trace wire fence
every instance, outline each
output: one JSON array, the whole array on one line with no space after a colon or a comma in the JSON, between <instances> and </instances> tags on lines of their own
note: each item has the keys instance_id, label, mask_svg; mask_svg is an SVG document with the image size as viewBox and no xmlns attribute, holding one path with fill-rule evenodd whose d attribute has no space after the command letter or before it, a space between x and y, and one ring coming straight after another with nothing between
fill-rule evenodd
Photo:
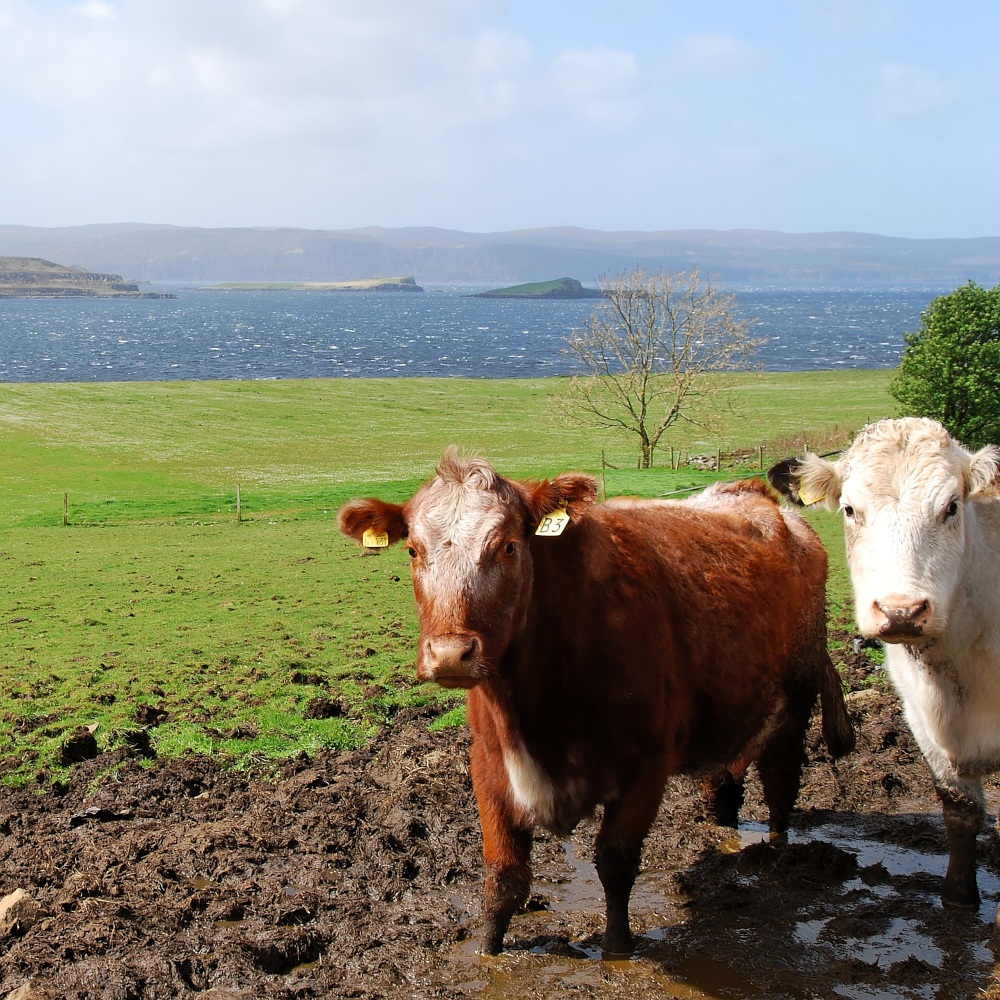
<instances>
[{"instance_id":1,"label":"wire fence","mask_svg":"<svg viewBox=\"0 0 1000 1000\"><path fill-rule=\"evenodd\" d=\"M0 512L0 527L95 526L136 523L216 524L226 522L309 520L334 519L339 506L359 493L358 484L337 484L300 488L235 484L218 488L132 487L109 494L88 487L70 488L58 494L22 494L11 498L6 510ZM837 425L822 431L804 432L748 447L680 450L668 445L655 452L657 463L651 471L610 463L602 450L598 463L603 495L639 492L667 497L692 492L719 478L743 478L765 474L768 467L785 458L813 451L827 455L836 454L852 440L857 430ZM381 483L359 488L402 503L413 491L412 481L405 484Z\"/></svg>"},{"instance_id":2,"label":"wire fence","mask_svg":"<svg viewBox=\"0 0 1000 1000\"><path fill-rule=\"evenodd\" d=\"M129 523L172 523L203 524L267 520L318 519L335 516L337 508L355 492L345 489L333 489L293 495L244 488L238 484L228 488L210 489L179 489L117 491L110 496L84 488L68 489L59 494L22 496L3 519L8 527L81 526L106 526Z\"/></svg>"}]
</instances>

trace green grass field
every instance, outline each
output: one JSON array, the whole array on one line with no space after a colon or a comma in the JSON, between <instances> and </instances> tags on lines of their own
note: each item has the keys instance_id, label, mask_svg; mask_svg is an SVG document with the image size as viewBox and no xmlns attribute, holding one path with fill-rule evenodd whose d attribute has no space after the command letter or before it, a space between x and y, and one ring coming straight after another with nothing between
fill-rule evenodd
<instances>
[{"instance_id":1,"label":"green grass field","mask_svg":"<svg viewBox=\"0 0 1000 1000\"><path fill-rule=\"evenodd\" d=\"M415 626L406 555L399 549L365 555L335 531L335 508L348 497L366 493L403 500L428 475L445 447L453 442L490 459L505 475L535 477L576 469L596 473L608 494L659 495L709 483L717 474L665 467L637 471L636 450L627 440L564 422L552 402L561 380L434 380L429 379L166 383L5 384L0 392L0 459L5 475L0 520L0 558L7 584L0 616L0 770L8 783L64 781L61 751L68 736L80 726L93 726L101 750L134 740L155 713L159 721L149 732L156 754L211 753L245 766L304 750L357 745L408 706L440 705L443 724L462 718L460 698L413 680ZM889 371L745 375L732 391L743 411L712 439L681 430L669 443L685 454L765 447L765 465L808 444L823 449L845 443L865 421L890 413ZM831 514L810 516L832 553L831 606L839 616L848 596L838 521ZM754 462L724 470L724 478L753 472ZM236 487L242 495L242 522L236 516Z\"/></svg>"}]
</instances>

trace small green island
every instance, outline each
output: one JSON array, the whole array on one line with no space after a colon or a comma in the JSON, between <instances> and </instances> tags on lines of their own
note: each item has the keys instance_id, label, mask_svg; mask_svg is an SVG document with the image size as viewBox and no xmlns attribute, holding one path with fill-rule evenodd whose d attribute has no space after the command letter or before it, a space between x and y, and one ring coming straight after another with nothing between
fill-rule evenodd
<instances>
[{"instance_id":1,"label":"small green island","mask_svg":"<svg viewBox=\"0 0 1000 1000\"><path fill-rule=\"evenodd\" d=\"M57 264L42 258L26 257L0 256L0 298L107 298L152 299L177 298L173 294L140 290L138 283L126 281L121 275L89 272L81 268Z\"/></svg>"},{"instance_id":2,"label":"small green island","mask_svg":"<svg viewBox=\"0 0 1000 1000\"><path fill-rule=\"evenodd\" d=\"M424 292L423 288L416 284L414 277L390 277L326 282L232 282L203 286L205 290L224 290L333 291L356 292Z\"/></svg>"},{"instance_id":3,"label":"small green island","mask_svg":"<svg viewBox=\"0 0 1000 1000\"><path fill-rule=\"evenodd\" d=\"M528 283L476 293L476 297L493 298L555 299L579 299L604 298L603 293L597 289L585 287L576 279L566 277L544 282Z\"/></svg>"}]
</instances>

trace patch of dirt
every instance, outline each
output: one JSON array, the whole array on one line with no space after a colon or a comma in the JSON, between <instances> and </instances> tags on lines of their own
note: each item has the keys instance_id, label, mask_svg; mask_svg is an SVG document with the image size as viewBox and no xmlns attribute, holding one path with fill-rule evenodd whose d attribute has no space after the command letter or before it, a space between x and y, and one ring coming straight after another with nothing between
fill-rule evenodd
<instances>
[{"instance_id":1,"label":"patch of dirt","mask_svg":"<svg viewBox=\"0 0 1000 1000\"><path fill-rule=\"evenodd\" d=\"M1000 1000L1000 989L993 982L993 918L1000 889L1000 853L993 830L981 838L980 881L985 903L978 915L944 912L937 897L947 848L936 796L893 694L861 689L849 697L860 740L856 753L832 765L815 724L809 738L808 762L789 844L773 846L761 832L766 811L752 779L744 812L750 831L741 844L706 820L694 781L674 779L647 844L631 911L640 946L630 962L600 961L603 903L590 863L594 823L583 824L568 843L539 834L533 853L536 875L529 911L514 918L504 955L484 960L474 954L482 874L478 820L467 769L467 732L428 733L426 717L398 721L365 750L292 760L270 781L233 774L195 755L146 765L124 756L117 777L93 788L94 775L114 762L108 754L78 763L65 794L40 796L25 790L0 792L0 897L22 888L42 909L4 928L0 937L0 996L121 1000L352 997L633 997L644 992L665 997L988 997ZM857 681L872 673L863 650L846 672Z\"/></svg>"}]
</instances>

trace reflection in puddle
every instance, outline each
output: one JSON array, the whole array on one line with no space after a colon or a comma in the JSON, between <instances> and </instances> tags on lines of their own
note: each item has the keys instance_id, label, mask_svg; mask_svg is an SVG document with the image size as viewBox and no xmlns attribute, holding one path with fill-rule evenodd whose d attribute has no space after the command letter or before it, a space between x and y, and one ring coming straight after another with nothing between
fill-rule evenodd
<instances>
[{"instance_id":1,"label":"reflection in puddle","mask_svg":"<svg viewBox=\"0 0 1000 1000\"><path fill-rule=\"evenodd\" d=\"M474 944L466 941L456 955L472 976L467 982L450 982L449 995L464 994L491 1000L536 1000L567 996L637 997L643 994L675 1000L705 1000L713 995L680 979L661 972L655 964L632 960L600 961L582 953L575 959L532 951L526 952L508 951L495 958L485 958L476 954Z\"/></svg>"},{"instance_id":2,"label":"reflection in puddle","mask_svg":"<svg viewBox=\"0 0 1000 1000\"><path fill-rule=\"evenodd\" d=\"M970 983L988 981L995 958L987 933L997 911L1000 878L980 865L981 925L944 914L936 891L948 863L945 855L860 836L861 827L845 821L789 833L790 846L824 842L856 859L856 866L815 893L801 890L766 912L765 948L776 942L785 950L784 956L760 955L758 916L701 917L685 898L668 891L670 873L644 870L635 888L630 909L640 934L636 955L629 961L603 961L598 941L604 918L604 893L591 862L577 852L587 852L572 841L564 845L564 858L573 875L540 869L535 887L544 895L547 909L517 917L512 929L516 945L496 958L482 958L475 953L475 941L466 941L456 950L450 992L506 1000L569 996L633 997L645 994L695 1000L759 998L761 969L771 964L785 974L771 996L800 1000L834 997L863 1000L950 996L933 978L934 970L959 967L967 971L972 996L982 992ZM781 881L794 881L798 874L760 879L750 863L732 879L754 896ZM749 823L721 850L737 851L769 842L766 825Z\"/></svg>"},{"instance_id":3,"label":"reflection in puddle","mask_svg":"<svg viewBox=\"0 0 1000 1000\"><path fill-rule=\"evenodd\" d=\"M816 944L826 937L833 936L837 945L865 963L892 964L912 957L939 967L944 957L942 951L929 943L916 921L895 918L890 924L885 933L877 938L853 936L849 934L833 935L828 934L830 921L812 920L799 923L795 930L796 937L808 944Z\"/></svg>"}]
</instances>

